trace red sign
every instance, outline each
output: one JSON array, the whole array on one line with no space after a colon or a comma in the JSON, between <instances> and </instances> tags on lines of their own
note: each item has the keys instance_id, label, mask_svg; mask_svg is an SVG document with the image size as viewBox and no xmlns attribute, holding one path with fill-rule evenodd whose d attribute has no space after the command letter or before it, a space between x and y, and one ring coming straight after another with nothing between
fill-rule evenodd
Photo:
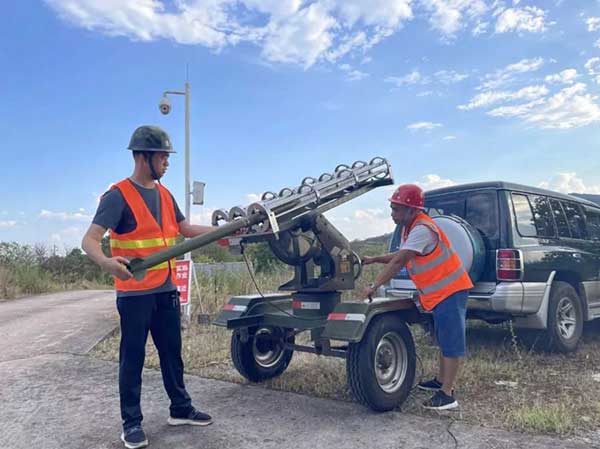
<instances>
[{"instance_id":1,"label":"red sign","mask_svg":"<svg viewBox=\"0 0 600 449\"><path fill-rule=\"evenodd\" d=\"M191 260L176 260L176 277L175 284L180 294L180 305L187 305L190 299L191 283Z\"/></svg>"}]
</instances>

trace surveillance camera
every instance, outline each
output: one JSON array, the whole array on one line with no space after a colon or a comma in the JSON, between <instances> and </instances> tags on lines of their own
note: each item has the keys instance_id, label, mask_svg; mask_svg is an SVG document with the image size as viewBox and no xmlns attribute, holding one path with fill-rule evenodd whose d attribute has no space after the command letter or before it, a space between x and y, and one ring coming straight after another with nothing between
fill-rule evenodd
<instances>
[{"instance_id":1,"label":"surveillance camera","mask_svg":"<svg viewBox=\"0 0 600 449\"><path fill-rule=\"evenodd\" d=\"M160 101L159 104L159 109L161 113L165 115L170 113L171 109L171 105L169 99L165 96L163 96Z\"/></svg>"}]
</instances>

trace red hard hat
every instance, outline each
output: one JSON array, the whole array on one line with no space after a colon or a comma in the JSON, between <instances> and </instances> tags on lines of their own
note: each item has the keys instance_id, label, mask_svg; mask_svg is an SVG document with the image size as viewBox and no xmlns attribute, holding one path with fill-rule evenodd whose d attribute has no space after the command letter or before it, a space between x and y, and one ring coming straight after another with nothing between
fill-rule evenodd
<instances>
[{"instance_id":1,"label":"red hard hat","mask_svg":"<svg viewBox=\"0 0 600 449\"><path fill-rule=\"evenodd\" d=\"M392 203L406 206L420 209L424 209L424 193L422 189L418 186L413 184L403 184L398 187L392 196L389 200Z\"/></svg>"}]
</instances>

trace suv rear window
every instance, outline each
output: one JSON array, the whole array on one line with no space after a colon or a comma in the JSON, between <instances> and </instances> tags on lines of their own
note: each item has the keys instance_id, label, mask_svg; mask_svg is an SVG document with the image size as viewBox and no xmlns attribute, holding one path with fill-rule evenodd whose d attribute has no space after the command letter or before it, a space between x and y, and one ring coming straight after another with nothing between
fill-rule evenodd
<instances>
[{"instance_id":1,"label":"suv rear window","mask_svg":"<svg viewBox=\"0 0 600 449\"><path fill-rule=\"evenodd\" d=\"M498 202L497 193L494 189L488 191L466 192L458 192L455 194L449 194L437 197L425 198L425 207L428 208L428 212L431 217L438 215L455 215L466 220L470 224L481 232L488 240L494 240L499 238Z\"/></svg>"},{"instance_id":2,"label":"suv rear window","mask_svg":"<svg viewBox=\"0 0 600 449\"><path fill-rule=\"evenodd\" d=\"M554 199L550 199L550 202L554 216L555 222L557 226L558 232L558 237L571 237L568 222L565 214L559 201Z\"/></svg>"},{"instance_id":3,"label":"suv rear window","mask_svg":"<svg viewBox=\"0 0 600 449\"><path fill-rule=\"evenodd\" d=\"M585 205L585 211L587 226L587 233L589 238L593 240L600 239L600 210Z\"/></svg>"},{"instance_id":4,"label":"suv rear window","mask_svg":"<svg viewBox=\"0 0 600 449\"><path fill-rule=\"evenodd\" d=\"M556 232L551 210L546 197L537 195L529 195L529 200L533 211L535 224L537 231L537 236L542 237L556 237Z\"/></svg>"},{"instance_id":5,"label":"suv rear window","mask_svg":"<svg viewBox=\"0 0 600 449\"><path fill-rule=\"evenodd\" d=\"M515 214L517 229L520 235L524 237L537 237L537 230L533 212L527 195L513 193L511 194Z\"/></svg>"},{"instance_id":6,"label":"suv rear window","mask_svg":"<svg viewBox=\"0 0 600 449\"><path fill-rule=\"evenodd\" d=\"M586 238L585 222L580 208L578 204L567 202L561 202L566 215L571 233L572 238L581 239Z\"/></svg>"}]
</instances>

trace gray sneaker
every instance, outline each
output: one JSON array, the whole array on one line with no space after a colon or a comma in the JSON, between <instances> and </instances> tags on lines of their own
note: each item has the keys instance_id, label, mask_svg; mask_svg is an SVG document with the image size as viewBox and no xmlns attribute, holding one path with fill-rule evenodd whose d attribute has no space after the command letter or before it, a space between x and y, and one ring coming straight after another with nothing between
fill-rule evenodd
<instances>
[{"instance_id":1,"label":"gray sneaker","mask_svg":"<svg viewBox=\"0 0 600 449\"><path fill-rule=\"evenodd\" d=\"M442 387L442 383L437 380L438 379L434 377L433 379L419 383L418 386L419 389L425 391L439 391Z\"/></svg>"},{"instance_id":2,"label":"gray sneaker","mask_svg":"<svg viewBox=\"0 0 600 449\"><path fill-rule=\"evenodd\" d=\"M433 396L433 397L423 403L423 407L426 409L435 410L448 410L457 408L459 405L455 398L446 394L442 390L438 390Z\"/></svg>"},{"instance_id":3,"label":"gray sneaker","mask_svg":"<svg viewBox=\"0 0 600 449\"><path fill-rule=\"evenodd\" d=\"M188 414L184 416L170 416L167 421L169 425L176 426L181 425L185 425L206 426L212 424L212 417L207 414L192 408Z\"/></svg>"},{"instance_id":4,"label":"gray sneaker","mask_svg":"<svg viewBox=\"0 0 600 449\"><path fill-rule=\"evenodd\" d=\"M121 436L121 440L124 444L127 449L135 449L142 448L148 446L148 441L142 428L140 424L124 430Z\"/></svg>"}]
</instances>

